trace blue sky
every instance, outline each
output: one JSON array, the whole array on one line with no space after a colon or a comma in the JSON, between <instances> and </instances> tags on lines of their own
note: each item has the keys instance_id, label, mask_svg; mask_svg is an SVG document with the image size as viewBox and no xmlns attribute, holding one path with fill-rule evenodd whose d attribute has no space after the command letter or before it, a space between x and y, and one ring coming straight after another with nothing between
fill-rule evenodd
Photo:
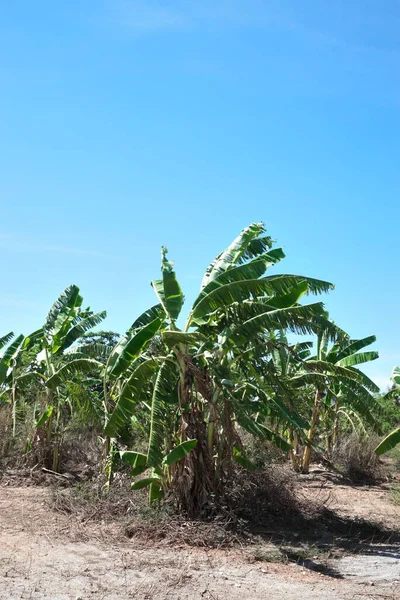
<instances>
[{"instance_id":1,"label":"blue sky","mask_svg":"<svg viewBox=\"0 0 400 600\"><path fill-rule=\"evenodd\" d=\"M69 283L77 283L91 308L108 311L107 327L122 331L154 300L149 281L159 276L159 246L166 244L189 302L197 291L205 266L248 222L262 220L288 256L278 270L323 278L337 284L326 303L332 317L355 338L375 333L381 358L367 371L383 387L394 364L400 363L399 265L400 7L398 0L264 0L176 1L82 0L0 2L0 70L2 90L0 97L1 218L0 233L3 273L0 295L0 331L28 332L41 325L50 304Z\"/></svg>"}]
</instances>

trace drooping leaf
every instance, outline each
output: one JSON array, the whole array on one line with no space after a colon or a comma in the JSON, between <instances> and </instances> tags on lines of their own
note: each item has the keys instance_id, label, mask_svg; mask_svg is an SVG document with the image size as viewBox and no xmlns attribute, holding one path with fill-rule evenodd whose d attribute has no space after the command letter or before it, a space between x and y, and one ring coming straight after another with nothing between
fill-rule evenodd
<instances>
[{"instance_id":1,"label":"drooping leaf","mask_svg":"<svg viewBox=\"0 0 400 600\"><path fill-rule=\"evenodd\" d=\"M140 453L132 451L121 451L120 455L122 462L133 467L131 474L131 476L136 476L142 474L148 468L147 461L147 455Z\"/></svg>"},{"instance_id":2,"label":"drooping leaf","mask_svg":"<svg viewBox=\"0 0 400 600\"><path fill-rule=\"evenodd\" d=\"M170 465L174 464L185 457L191 450L195 448L197 444L197 439L189 440L183 442L178 445L166 456L164 460L166 465L170 466Z\"/></svg>"},{"instance_id":3,"label":"drooping leaf","mask_svg":"<svg viewBox=\"0 0 400 600\"><path fill-rule=\"evenodd\" d=\"M218 309L223 309L227 306L236 302L241 302L251 299L255 299L266 294L270 296L286 295L290 293L301 284L307 283L307 293L317 293L326 292L333 288L332 284L322 281L310 278L291 275L278 275L274 276L264 277L260 279L241 280L219 286L215 289L200 299L196 306L192 310L189 319L189 323L210 313Z\"/></svg>"},{"instance_id":4,"label":"drooping leaf","mask_svg":"<svg viewBox=\"0 0 400 600\"><path fill-rule=\"evenodd\" d=\"M390 433L377 447L374 452L378 455L382 455L392 449L400 443L400 427Z\"/></svg>"},{"instance_id":5,"label":"drooping leaf","mask_svg":"<svg viewBox=\"0 0 400 600\"><path fill-rule=\"evenodd\" d=\"M47 381L45 385L51 389L55 389L64 381L68 380L68 379L77 375L84 375L90 373L97 373L101 374L105 366L101 362L88 358L78 358L62 365Z\"/></svg>"},{"instance_id":6,"label":"drooping leaf","mask_svg":"<svg viewBox=\"0 0 400 600\"><path fill-rule=\"evenodd\" d=\"M235 402L234 408L237 421L242 428L262 440L268 440L273 442L278 447L285 451L290 451L292 448L288 442L264 425L256 421L248 415L247 415L245 411L240 408L237 402Z\"/></svg>"},{"instance_id":7,"label":"drooping leaf","mask_svg":"<svg viewBox=\"0 0 400 600\"><path fill-rule=\"evenodd\" d=\"M137 481L132 484L131 487L132 490L139 490L145 488L149 486L153 483L159 483L160 481L158 477L147 477L149 478L144 478Z\"/></svg>"},{"instance_id":8,"label":"drooping leaf","mask_svg":"<svg viewBox=\"0 0 400 600\"><path fill-rule=\"evenodd\" d=\"M245 340L252 339L256 335L266 330L271 330L288 329L300 334L309 334L315 332L319 326L317 316L318 318L323 310L323 303L316 303L302 306L302 305L283 309L269 310L267 306L262 309L263 305L257 305L254 303L244 304L238 309L240 313L246 312L256 315L246 319L241 319L240 324L233 328L230 337L233 340L241 338Z\"/></svg>"}]
</instances>

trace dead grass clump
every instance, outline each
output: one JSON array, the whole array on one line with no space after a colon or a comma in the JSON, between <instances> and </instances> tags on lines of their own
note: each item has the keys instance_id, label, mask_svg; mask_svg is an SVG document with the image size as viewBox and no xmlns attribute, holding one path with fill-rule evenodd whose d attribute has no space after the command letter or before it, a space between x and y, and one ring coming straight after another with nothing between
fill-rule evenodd
<instances>
[{"instance_id":1,"label":"dead grass clump","mask_svg":"<svg viewBox=\"0 0 400 600\"><path fill-rule=\"evenodd\" d=\"M375 484L385 479L385 473L382 462L375 453L375 449L380 439L373 435L369 436L353 433L341 440L337 447L334 449L332 460L349 479L356 483Z\"/></svg>"},{"instance_id":2,"label":"dead grass clump","mask_svg":"<svg viewBox=\"0 0 400 600\"><path fill-rule=\"evenodd\" d=\"M231 513L237 518L250 524L265 524L282 520L286 520L288 516L294 515L305 508L296 491L296 478L289 465L276 465L251 473L237 469L232 482L229 487L229 495L227 499L227 504Z\"/></svg>"},{"instance_id":3,"label":"dead grass clump","mask_svg":"<svg viewBox=\"0 0 400 600\"><path fill-rule=\"evenodd\" d=\"M95 480L86 480L66 488L57 484L53 488L53 507L58 511L71 516L82 522L95 521L100 521L105 523L128 517L138 511L143 500L140 494L134 494L130 488L131 484L131 478L124 475L117 474L112 485L107 492L104 478L100 477Z\"/></svg>"},{"instance_id":4,"label":"dead grass clump","mask_svg":"<svg viewBox=\"0 0 400 600\"><path fill-rule=\"evenodd\" d=\"M93 477L101 471L102 449L98 439L99 433L98 428L85 426L80 426L68 428L65 433L62 440L59 453L59 471L62 473L69 473L80 479Z\"/></svg>"},{"instance_id":5,"label":"dead grass clump","mask_svg":"<svg viewBox=\"0 0 400 600\"><path fill-rule=\"evenodd\" d=\"M9 454L12 441L12 430L11 407L8 405L0 406L0 461L3 462L5 457Z\"/></svg>"}]
</instances>

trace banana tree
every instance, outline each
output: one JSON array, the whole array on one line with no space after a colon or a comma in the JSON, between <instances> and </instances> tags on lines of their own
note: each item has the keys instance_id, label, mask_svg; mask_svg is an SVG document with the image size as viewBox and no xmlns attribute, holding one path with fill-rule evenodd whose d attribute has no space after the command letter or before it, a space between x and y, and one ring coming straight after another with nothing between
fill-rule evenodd
<instances>
[{"instance_id":1,"label":"banana tree","mask_svg":"<svg viewBox=\"0 0 400 600\"><path fill-rule=\"evenodd\" d=\"M62 411L67 407L71 413L72 407L68 384L78 377L100 372L103 367L102 363L75 349L74 345L79 338L99 324L106 316L106 312L93 313L90 308L82 309L83 299L76 285L72 285L65 289L50 309L43 328L35 333L35 344L39 344L37 356L28 366L23 376L27 377L38 376L44 381L45 406L43 411L48 417L45 423L47 443L52 445L52 469L58 470L59 449L62 435L61 428Z\"/></svg>"},{"instance_id":2,"label":"banana tree","mask_svg":"<svg viewBox=\"0 0 400 600\"><path fill-rule=\"evenodd\" d=\"M364 373L357 367L362 364L377 359L379 355L376 351L360 352L363 348L377 341L374 335L358 340L353 340L339 329L336 343L329 347L329 331L321 331L317 340L317 355L307 359L304 365L308 370L311 366L314 372L301 374L295 377L293 382L302 385L308 382L314 386L314 395L310 429L309 429L303 454L299 461L299 468L304 472L308 472L310 464L312 448L317 434L321 414L325 413L331 425L326 435L329 452L337 442L339 430L339 415L352 411L358 414L369 424L373 427L378 428L379 405L376 401L373 394L378 391L376 384Z\"/></svg>"},{"instance_id":3,"label":"banana tree","mask_svg":"<svg viewBox=\"0 0 400 600\"><path fill-rule=\"evenodd\" d=\"M382 440L375 450L376 454L380 455L385 453L392 449L400 443L400 427L391 432L391 433ZM395 366L392 372L391 379L393 386L389 393L392 396L396 395L396 400L400 390L400 367Z\"/></svg>"},{"instance_id":4,"label":"banana tree","mask_svg":"<svg viewBox=\"0 0 400 600\"><path fill-rule=\"evenodd\" d=\"M239 431L243 428L261 440L272 440L286 450L292 448L288 442L268 427L268 414L271 407L293 423L297 418L283 404L274 386L275 378L266 373L260 378L250 369L248 378L244 378L246 358L258 346L266 359L277 344L272 333L283 328L296 333L316 333L323 328L329 331L322 303L300 304L299 300L304 295L330 291L332 284L303 276L291 275L266 275L266 271L285 257L281 248L272 248L272 241L260 223L251 223L206 269L199 293L189 311L184 328L180 330L176 325L185 301L172 264L168 261L166 248L162 248L161 279L151 283L160 303L142 315L111 354L106 370L108 379L116 381L111 389L111 402L107 406L108 418L105 430L107 436L116 437L139 404L144 403L150 407L150 429L146 465L154 469L158 467L168 453L188 440L197 440L196 446L176 464L168 481L180 507L190 514L201 513L221 490L232 466L232 460L244 463ZM148 350L154 336L160 336L165 352L153 357Z\"/></svg>"}]
</instances>

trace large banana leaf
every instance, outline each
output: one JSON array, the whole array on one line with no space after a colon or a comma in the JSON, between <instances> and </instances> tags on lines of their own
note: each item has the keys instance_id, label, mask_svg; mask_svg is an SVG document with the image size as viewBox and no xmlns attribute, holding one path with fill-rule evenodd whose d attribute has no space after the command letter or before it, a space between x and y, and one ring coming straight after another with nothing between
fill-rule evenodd
<instances>
[{"instance_id":1,"label":"large banana leaf","mask_svg":"<svg viewBox=\"0 0 400 600\"><path fill-rule=\"evenodd\" d=\"M9 332L9 333L2 337L0 337L0 349L1 349L14 337L14 333L13 332Z\"/></svg>"},{"instance_id":2,"label":"large banana leaf","mask_svg":"<svg viewBox=\"0 0 400 600\"><path fill-rule=\"evenodd\" d=\"M177 384L178 375L175 365L166 360L161 366L158 372L153 391L151 411L150 431L148 453L148 465L155 467L161 465L163 457L163 453L165 426L165 418L166 414L165 407Z\"/></svg>"},{"instance_id":3,"label":"large banana leaf","mask_svg":"<svg viewBox=\"0 0 400 600\"><path fill-rule=\"evenodd\" d=\"M149 382L151 377L159 365L157 359L152 358L141 361L124 384L119 395L117 403L105 427L105 434L111 437L115 437L120 430L124 427L134 413L143 387Z\"/></svg>"},{"instance_id":4,"label":"large banana leaf","mask_svg":"<svg viewBox=\"0 0 400 600\"><path fill-rule=\"evenodd\" d=\"M225 307L233 303L256 298L265 294L272 296L283 295L293 292L293 289L305 282L307 283L307 292L315 293L326 292L334 287L330 283L305 277L290 275L279 275L256 279L237 281L222 285L212 291L201 298L191 312L189 319L189 326L192 321L205 316L205 315L218 309L225 309Z\"/></svg>"},{"instance_id":5,"label":"large banana leaf","mask_svg":"<svg viewBox=\"0 0 400 600\"><path fill-rule=\"evenodd\" d=\"M364 372L360 370L355 368L356 367L346 366L347 370L354 370L357 372L358 378L361 384L367 389L371 392L375 394L379 393L380 389L379 386L374 383Z\"/></svg>"},{"instance_id":6,"label":"large banana leaf","mask_svg":"<svg viewBox=\"0 0 400 600\"><path fill-rule=\"evenodd\" d=\"M79 354L84 357L94 358L98 360L103 359L107 360L112 352L113 348L107 344L97 343L88 343L78 346L74 346L73 349L68 352L66 352L64 356L67 356L69 352L75 354Z\"/></svg>"},{"instance_id":7,"label":"large banana leaf","mask_svg":"<svg viewBox=\"0 0 400 600\"><path fill-rule=\"evenodd\" d=\"M236 281L242 281L246 280L257 279L263 275L269 266L275 264L285 257L281 248L277 248L257 257L245 264L227 269L214 278L203 288L193 304L193 308L212 291L225 284L232 283Z\"/></svg>"},{"instance_id":8,"label":"large banana leaf","mask_svg":"<svg viewBox=\"0 0 400 600\"><path fill-rule=\"evenodd\" d=\"M207 268L201 284L201 289L205 288L207 284L229 268L239 263L248 248L251 241L261 235L265 230L263 223L252 223L241 231L235 240L221 253L217 256Z\"/></svg>"},{"instance_id":9,"label":"large banana leaf","mask_svg":"<svg viewBox=\"0 0 400 600\"><path fill-rule=\"evenodd\" d=\"M242 322L232 329L231 335L229 336L231 340L237 340L241 339L245 340L253 339L255 335L265 330L270 330L287 329L303 335L315 332L319 325L315 318L319 316L323 310L323 303L315 303L303 306L298 306L282 309L270 310L266 311L265 305L258 305L264 308L265 312L261 312ZM256 308L256 313L262 309L249 304L249 314L252 314L252 309ZM248 307L243 304L245 311Z\"/></svg>"},{"instance_id":10,"label":"large banana leaf","mask_svg":"<svg viewBox=\"0 0 400 600\"><path fill-rule=\"evenodd\" d=\"M50 309L44 327L43 327L47 342L51 348L51 352L55 354L61 345L61 341L69 329L76 316L78 311L82 304L83 300L79 293L79 289L76 285L72 285L65 289Z\"/></svg>"},{"instance_id":11,"label":"large banana leaf","mask_svg":"<svg viewBox=\"0 0 400 600\"><path fill-rule=\"evenodd\" d=\"M260 236L262 237L253 238L248 244L246 249L237 260L235 264L241 264L246 261L261 255L271 248L274 240L269 236Z\"/></svg>"},{"instance_id":12,"label":"large banana leaf","mask_svg":"<svg viewBox=\"0 0 400 600\"><path fill-rule=\"evenodd\" d=\"M62 344L59 350L63 351L70 347L75 341L88 331L100 324L107 316L106 310L98 313L90 315L85 318L81 319L70 328L62 340Z\"/></svg>"},{"instance_id":13,"label":"large banana leaf","mask_svg":"<svg viewBox=\"0 0 400 600\"><path fill-rule=\"evenodd\" d=\"M162 305L160 304L155 305L141 314L132 324L128 331L131 331L140 327L147 325L151 322L158 318L163 320L165 317L165 312Z\"/></svg>"},{"instance_id":14,"label":"large banana leaf","mask_svg":"<svg viewBox=\"0 0 400 600\"><path fill-rule=\"evenodd\" d=\"M4 383L7 377L8 369L10 368L11 362L14 356L18 351L22 344L24 339L24 335L19 335L6 349L3 355L0 360L0 384Z\"/></svg>"},{"instance_id":15,"label":"large banana leaf","mask_svg":"<svg viewBox=\"0 0 400 600\"><path fill-rule=\"evenodd\" d=\"M336 362L341 360L351 355L356 354L360 350L373 343L377 340L375 335L370 336L356 340L343 340L343 342L337 344L329 351L328 360L331 362Z\"/></svg>"},{"instance_id":16,"label":"large banana leaf","mask_svg":"<svg viewBox=\"0 0 400 600\"><path fill-rule=\"evenodd\" d=\"M47 381L45 385L51 389L55 389L63 382L77 375L83 375L95 372L101 374L105 366L101 362L88 358L79 358L63 364Z\"/></svg>"},{"instance_id":17,"label":"large banana leaf","mask_svg":"<svg viewBox=\"0 0 400 600\"><path fill-rule=\"evenodd\" d=\"M109 358L108 365L108 373L110 377L115 378L121 375L140 354L147 344L159 330L163 322L161 319L157 318L144 326L133 330L131 334L127 334L115 347Z\"/></svg>"},{"instance_id":18,"label":"large banana leaf","mask_svg":"<svg viewBox=\"0 0 400 600\"><path fill-rule=\"evenodd\" d=\"M394 448L394 447L400 443L400 427L390 433L377 447L375 450L376 454L379 455L383 454Z\"/></svg>"},{"instance_id":19,"label":"large banana leaf","mask_svg":"<svg viewBox=\"0 0 400 600\"><path fill-rule=\"evenodd\" d=\"M186 332L171 330L164 330L161 335L162 341L170 348L179 344L192 345L198 344L205 339L199 332Z\"/></svg>"}]
</instances>

